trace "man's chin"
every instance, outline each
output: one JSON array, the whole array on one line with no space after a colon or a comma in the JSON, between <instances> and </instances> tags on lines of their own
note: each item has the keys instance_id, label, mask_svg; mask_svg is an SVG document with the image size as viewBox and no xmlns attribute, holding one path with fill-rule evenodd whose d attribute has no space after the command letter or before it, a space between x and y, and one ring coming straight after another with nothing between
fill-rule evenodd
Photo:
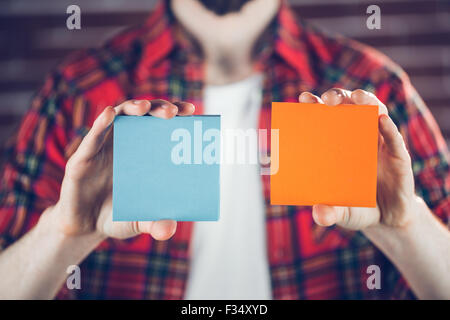
<instances>
[{"instance_id":1,"label":"man's chin","mask_svg":"<svg viewBox=\"0 0 450 320\"><path fill-rule=\"evenodd\" d=\"M215 14L220 16L225 15L229 13L236 12L240 11L241 9L244 5L253 0L199 0L205 8L215 13Z\"/></svg>"}]
</instances>

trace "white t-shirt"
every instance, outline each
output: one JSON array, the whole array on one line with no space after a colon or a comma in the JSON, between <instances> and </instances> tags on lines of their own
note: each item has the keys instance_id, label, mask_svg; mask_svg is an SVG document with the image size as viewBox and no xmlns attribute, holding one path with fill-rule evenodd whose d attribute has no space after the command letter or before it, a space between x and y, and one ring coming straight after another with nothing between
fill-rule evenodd
<instances>
[{"instance_id":1,"label":"white t-shirt","mask_svg":"<svg viewBox=\"0 0 450 320\"><path fill-rule=\"evenodd\" d=\"M194 222L193 237L191 241L191 263L185 299L271 299L270 281L266 242L266 232L264 200L259 165L246 162L243 164L222 162L220 177L220 218L218 222ZM258 129L258 122L262 99L262 75L257 74L233 84L217 86L206 86L204 93L204 102L205 114L220 114L222 135L228 129ZM222 155L235 150L228 150L222 138Z\"/></svg>"}]
</instances>

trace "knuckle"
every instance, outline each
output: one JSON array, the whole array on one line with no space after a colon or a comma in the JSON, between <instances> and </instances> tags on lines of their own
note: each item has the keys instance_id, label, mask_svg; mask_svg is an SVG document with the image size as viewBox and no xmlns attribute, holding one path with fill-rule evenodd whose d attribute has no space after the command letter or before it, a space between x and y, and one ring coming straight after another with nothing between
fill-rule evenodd
<instances>
[{"instance_id":1,"label":"knuckle","mask_svg":"<svg viewBox=\"0 0 450 320\"><path fill-rule=\"evenodd\" d=\"M335 94L337 90L336 88L333 88L329 89L322 94L326 96L330 94Z\"/></svg>"},{"instance_id":2,"label":"knuckle","mask_svg":"<svg viewBox=\"0 0 450 320\"><path fill-rule=\"evenodd\" d=\"M367 91L362 90L362 92L363 92L369 96L377 100L379 99L377 97L373 92Z\"/></svg>"},{"instance_id":3,"label":"knuckle","mask_svg":"<svg viewBox=\"0 0 450 320\"><path fill-rule=\"evenodd\" d=\"M358 89L354 90L351 94L352 96L361 97L366 96L364 95L369 95L369 92L366 91L362 89Z\"/></svg>"},{"instance_id":4,"label":"knuckle","mask_svg":"<svg viewBox=\"0 0 450 320\"><path fill-rule=\"evenodd\" d=\"M66 163L65 167L65 171L67 172L71 172L73 170L75 159L74 161L74 156L73 156L71 157L70 157Z\"/></svg>"}]
</instances>

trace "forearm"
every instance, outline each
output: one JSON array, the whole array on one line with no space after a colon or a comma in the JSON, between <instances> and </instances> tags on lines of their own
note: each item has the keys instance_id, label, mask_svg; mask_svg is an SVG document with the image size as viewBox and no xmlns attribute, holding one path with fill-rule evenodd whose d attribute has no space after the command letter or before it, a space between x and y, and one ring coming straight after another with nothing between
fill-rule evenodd
<instances>
[{"instance_id":1,"label":"forearm","mask_svg":"<svg viewBox=\"0 0 450 320\"><path fill-rule=\"evenodd\" d=\"M52 212L53 208L49 208L43 214L37 225L19 240L4 251L0 253L0 299L49 299L54 298L67 276L66 271L68 266L78 264L101 242L102 238L96 234L91 235L71 237L65 235L52 225L52 218L56 212Z\"/></svg>"},{"instance_id":2,"label":"forearm","mask_svg":"<svg viewBox=\"0 0 450 320\"><path fill-rule=\"evenodd\" d=\"M440 222L431 212L426 205L421 199L417 199L415 217L409 224L404 227L399 228L384 226L369 227L362 232L393 262L405 278L418 298L425 299L450 299L450 230Z\"/></svg>"}]
</instances>

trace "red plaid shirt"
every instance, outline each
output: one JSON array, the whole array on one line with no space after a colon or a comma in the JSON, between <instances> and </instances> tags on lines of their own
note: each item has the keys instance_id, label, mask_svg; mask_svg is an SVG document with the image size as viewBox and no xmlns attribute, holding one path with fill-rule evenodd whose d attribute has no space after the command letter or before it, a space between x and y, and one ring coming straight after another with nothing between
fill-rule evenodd
<instances>
[{"instance_id":1,"label":"red plaid shirt","mask_svg":"<svg viewBox=\"0 0 450 320\"><path fill-rule=\"evenodd\" d=\"M180 29L162 1L145 23L121 33L99 49L82 51L74 54L51 73L32 103L10 148L1 183L0 202L0 245L4 248L19 238L36 223L44 209L57 201L66 162L77 143L87 132L98 114L107 106L132 98L184 100L194 103L199 114L202 110L203 65L190 42L180 35ZM356 42L341 37L325 35L295 17L284 2L277 17L269 28L267 37L259 47L259 68L265 75L260 128L270 128L271 101L296 101L300 92L309 91L319 94L332 87L340 87L352 90L358 88L374 92L388 107L391 116L400 129L412 157L417 192L439 218L448 224L450 213L449 153L443 138L430 112L413 88L404 72L381 54ZM310 207L274 206L269 205L269 176L262 176L266 201L267 243L273 297L277 299L344 299L409 298L414 297L406 282L384 255L359 232L353 232L336 227L322 228L313 223ZM87 257L81 266L82 290L61 290L59 297L92 299L115 298L156 299L183 299L189 268L192 223L180 222L174 238L160 243L145 234L125 241L108 239ZM380 266L382 274L382 290L369 290L366 285L367 267L374 264Z\"/></svg>"}]
</instances>

